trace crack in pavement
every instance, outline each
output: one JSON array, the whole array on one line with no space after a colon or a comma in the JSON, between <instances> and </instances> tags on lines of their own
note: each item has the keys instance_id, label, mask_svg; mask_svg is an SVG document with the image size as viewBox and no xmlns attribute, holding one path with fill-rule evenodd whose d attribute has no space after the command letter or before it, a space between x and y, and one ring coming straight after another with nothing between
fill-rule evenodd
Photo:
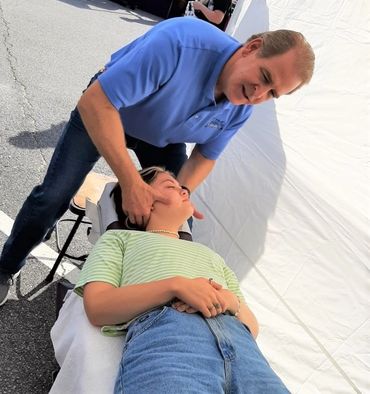
<instances>
[{"instance_id":1,"label":"crack in pavement","mask_svg":"<svg viewBox=\"0 0 370 394\"><path fill-rule=\"evenodd\" d=\"M3 8L0 1L0 19L5 27L3 35L3 41L5 49L7 54L6 59L8 61L11 74L16 86L18 86L21 93L22 101L21 108L24 118L30 120L32 125L30 130L33 138L39 150L44 165L46 165L47 161L39 145L38 141L36 137L33 133L37 130L37 123L35 119L32 114L34 112L32 104L28 97L27 92L27 88L25 84L18 78L16 70L17 59L11 50L13 46L10 41L10 30L8 22L5 18Z\"/></svg>"}]
</instances>

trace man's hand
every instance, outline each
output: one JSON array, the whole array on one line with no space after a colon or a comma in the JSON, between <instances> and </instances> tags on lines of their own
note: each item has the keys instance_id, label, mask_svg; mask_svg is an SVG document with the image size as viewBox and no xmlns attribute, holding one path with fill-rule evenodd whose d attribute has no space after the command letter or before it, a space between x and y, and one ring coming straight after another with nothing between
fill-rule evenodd
<instances>
[{"instance_id":1,"label":"man's hand","mask_svg":"<svg viewBox=\"0 0 370 394\"><path fill-rule=\"evenodd\" d=\"M199 211L196 209L194 209L193 215L196 219L200 220L204 219L204 215Z\"/></svg>"},{"instance_id":2,"label":"man's hand","mask_svg":"<svg viewBox=\"0 0 370 394\"><path fill-rule=\"evenodd\" d=\"M122 204L123 212L127 215L130 222L144 228L149 220L152 206L155 201L159 201L167 205L170 202L168 198L160 192L154 189L143 181L140 180L130 187L122 188Z\"/></svg>"},{"instance_id":3,"label":"man's hand","mask_svg":"<svg viewBox=\"0 0 370 394\"><path fill-rule=\"evenodd\" d=\"M200 153L199 148L195 146L188 160L184 164L181 169L177 177L178 182L182 185L185 185L189 190L194 191L197 187L208 175L211 171L215 164L215 160L208 159ZM195 209L193 215L197 219L202 219L204 218L203 214Z\"/></svg>"}]
</instances>

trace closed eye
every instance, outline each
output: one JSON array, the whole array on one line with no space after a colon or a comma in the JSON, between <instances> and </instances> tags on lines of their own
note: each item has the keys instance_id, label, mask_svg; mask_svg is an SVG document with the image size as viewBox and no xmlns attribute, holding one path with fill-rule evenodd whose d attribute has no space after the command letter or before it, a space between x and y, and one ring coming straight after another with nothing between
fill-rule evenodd
<instances>
[{"instance_id":1,"label":"closed eye","mask_svg":"<svg viewBox=\"0 0 370 394\"><path fill-rule=\"evenodd\" d=\"M261 71L262 76L262 80L265 85L272 85L272 82L270 74L267 70L263 69ZM275 90L271 89L269 93L273 98L276 98L280 97L276 94Z\"/></svg>"},{"instance_id":2,"label":"closed eye","mask_svg":"<svg viewBox=\"0 0 370 394\"><path fill-rule=\"evenodd\" d=\"M262 77L263 83L267 85L270 84L270 80L268 76L264 73L262 73Z\"/></svg>"},{"instance_id":3,"label":"closed eye","mask_svg":"<svg viewBox=\"0 0 370 394\"><path fill-rule=\"evenodd\" d=\"M172 190L177 190L181 191L183 190L180 186L174 185L169 185L165 187Z\"/></svg>"},{"instance_id":4,"label":"closed eye","mask_svg":"<svg viewBox=\"0 0 370 394\"><path fill-rule=\"evenodd\" d=\"M176 183L175 182L173 179L166 179L160 183L163 183L165 188L178 189L180 186Z\"/></svg>"}]
</instances>

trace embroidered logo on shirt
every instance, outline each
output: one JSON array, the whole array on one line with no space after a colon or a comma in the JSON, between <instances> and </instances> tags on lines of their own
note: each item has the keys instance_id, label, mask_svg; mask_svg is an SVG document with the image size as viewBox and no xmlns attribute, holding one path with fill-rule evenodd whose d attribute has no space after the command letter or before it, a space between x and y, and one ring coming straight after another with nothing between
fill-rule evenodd
<instances>
[{"instance_id":1,"label":"embroidered logo on shirt","mask_svg":"<svg viewBox=\"0 0 370 394\"><path fill-rule=\"evenodd\" d=\"M224 128L225 122L222 120L220 120L216 118L212 120L207 124L206 123L206 127L213 128L218 130L222 130Z\"/></svg>"}]
</instances>

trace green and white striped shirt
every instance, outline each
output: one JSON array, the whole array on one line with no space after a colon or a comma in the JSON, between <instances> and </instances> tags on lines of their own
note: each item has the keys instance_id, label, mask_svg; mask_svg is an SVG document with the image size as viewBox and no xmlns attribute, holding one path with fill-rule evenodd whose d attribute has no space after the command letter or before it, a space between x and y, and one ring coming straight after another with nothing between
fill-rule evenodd
<instances>
[{"instance_id":1,"label":"green and white striped shirt","mask_svg":"<svg viewBox=\"0 0 370 394\"><path fill-rule=\"evenodd\" d=\"M234 273L219 255L207 247L199 243L176 239L153 233L137 231L108 230L99 240L90 254L83 268L75 288L77 294L83 297L83 288L87 283L95 281L105 282L117 287L160 280L176 276L182 276L188 278L195 278L199 277L212 278L218 283L244 300L238 281Z\"/></svg>"}]
</instances>

